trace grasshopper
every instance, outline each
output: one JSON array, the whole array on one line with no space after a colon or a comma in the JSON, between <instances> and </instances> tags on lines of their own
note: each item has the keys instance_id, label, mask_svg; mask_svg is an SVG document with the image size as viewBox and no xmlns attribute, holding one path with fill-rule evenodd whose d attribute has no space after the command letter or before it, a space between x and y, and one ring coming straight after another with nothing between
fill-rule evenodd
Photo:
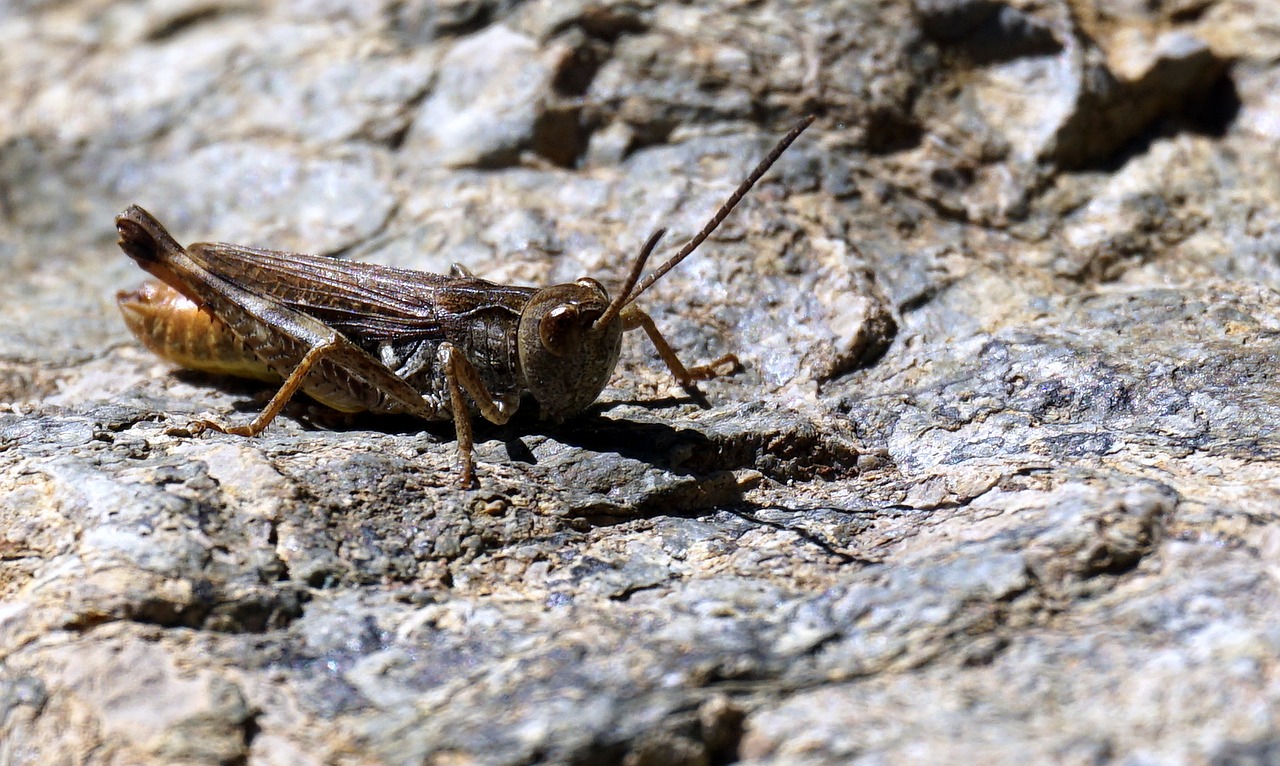
<instances>
[{"instance_id":1,"label":"grasshopper","mask_svg":"<svg viewBox=\"0 0 1280 766\"><path fill-rule=\"evenodd\" d=\"M408 415L455 424L462 485L475 486L472 420L477 415L497 425L507 423L525 397L536 401L541 419L557 423L581 412L597 399L615 369L624 332L642 328L679 384L698 401L704 401L695 384L739 369L738 359L732 353L705 365L685 367L650 317L633 304L638 297L697 248L714 231L785 150L815 120L812 115L799 122L754 169L700 231L672 257L642 280L641 272L666 230L660 228L646 241L615 298L590 277L543 288L501 285L471 276L458 268L449 276L329 258L218 243L179 244L154 216L134 204L115 218L121 249L156 280L116 297L129 329L154 353L182 367L283 383L260 414L247 425L225 426L205 419L192 422L192 433L209 430L251 437L262 432L299 390L334 411Z\"/></svg>"}]
</instances>

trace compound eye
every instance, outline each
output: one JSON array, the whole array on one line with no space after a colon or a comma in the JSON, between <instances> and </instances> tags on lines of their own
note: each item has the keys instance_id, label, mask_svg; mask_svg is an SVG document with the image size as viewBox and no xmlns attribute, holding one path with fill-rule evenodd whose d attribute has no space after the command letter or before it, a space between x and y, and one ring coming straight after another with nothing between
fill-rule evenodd
<instances>
[{"instance_id":1,"label":"compound eye","mask_svg":"<svg viewBox=\"0 0 1280 766\"><path fill-rule=\"evenodd\" d=\"M581 325L578 308L571 305L560 305L548 312L539 322L539 337L543 347L558 358L568 354L576 345L581 332Z\"/></svg>"},{"instance_id":2,"label":"compound eye","mask_svg":"<svg viewBox=\"0 0 1280 766\"><path fill-rule=\"evenodd\" d=\"M590 277L582 277L574 281L576 284L591 290L603 301L607 303L609 299L608 292L600 282Z\"/></svg>"}]
</instances>

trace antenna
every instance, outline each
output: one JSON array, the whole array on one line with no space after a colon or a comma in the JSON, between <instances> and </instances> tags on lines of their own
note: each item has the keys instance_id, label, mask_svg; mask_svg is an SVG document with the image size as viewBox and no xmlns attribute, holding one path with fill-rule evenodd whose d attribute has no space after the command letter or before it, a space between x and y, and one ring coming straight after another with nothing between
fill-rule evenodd
<instances>
[{"instance_id":1,"label":"antenna","mask_svg":"<svg viewBox=\"0 0 1280 766\"><path fill-rule=\"evenodd\" d=\"M795 125L753 170L702 229L683 247L673 256L640 282L627 296L622 306L628 305L695 250L702 242L708 238L782 154L817 117L811 113ZM611 303L610 312L606 312L606 317L613 310Z\"/></svg>"},{"instance_id":2,"label":"antenna","mask_svg":"<svg viewBox=\"0 0 1280 766\"><path fill-rule=\"evenodd\" d=\"M621 289L602 315L592 325L592 329L598 330L608 325L626 305L628 296L640 277L645 264L660 240L666 233L666 228L658 228L649 238L643 246L628 275Z\"/></svg>"}]
</instances>

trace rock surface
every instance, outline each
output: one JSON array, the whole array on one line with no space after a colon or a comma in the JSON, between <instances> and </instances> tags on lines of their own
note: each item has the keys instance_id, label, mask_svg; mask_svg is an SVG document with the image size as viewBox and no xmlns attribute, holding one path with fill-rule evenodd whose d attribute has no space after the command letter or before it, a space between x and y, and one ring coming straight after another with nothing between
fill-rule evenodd
<instances>
[{"instance_id":1,"label":"rock surface","mask_svg":"<svg viewBox=\"0 0 1280 766\"><path fill-rule=\"evenodd\" d=\"M1271 560L1280 553L1280 9L1243 0L766 2L316 0L143 2L31 1L0 7L0 590L0 764L446 764L1263 763L1280 753L1280 594ZM188 434L196 416L243 423L270 397L260 386L171 370L127 335L111 297L144 277L114 245L113 216L131 202L154 211L182 241L226 240L444 272L454 263L495 280L540 285L590 275L615 286L649 232L666 225L669 248L693 234L786 128L810 111L820 118L707 244L641 299L687 363L737 352L746 369L703 386L711 405L700 409L673 384L644 338L629 338L612 384L586 415L555 428L530 420L478 430L479 490L457 490L452 428L326 413L299 400L260 438Z\"/></svg>"}]
</instances>

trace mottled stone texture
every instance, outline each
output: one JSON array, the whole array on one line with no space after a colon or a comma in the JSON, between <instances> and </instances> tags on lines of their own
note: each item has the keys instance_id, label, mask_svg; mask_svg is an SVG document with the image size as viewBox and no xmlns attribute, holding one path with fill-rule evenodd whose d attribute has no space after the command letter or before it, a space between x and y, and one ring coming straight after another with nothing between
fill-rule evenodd
<instances>
[{"instance_id":1,"label":"mottled stone texture","mask_svg":"<svg viewBox=\"0 0 1280 766\"><path fill-rule=\"evenodd\" d=\"M662 3L649 0L181 0L17 0L0 9L0 764L615 764L1042 763L1213 764L1274 762L1280 752L1280 292L1280 3L1243 0L889 0ZM615 286L650 231L669 226L668 250L693 233L783 131L810 111L819 119L709 243L641 300L689 364L736 351L746 369L704 386L711 407L699 409L674 385L643 337L628 338L614 382L584 417L552 428L530 420L477 430L480 489L457 490L452 429L402 420L336 417L299 400L259 439L187 432L195 416L246 422L271 393L258 385L173 371L128 336L112 301L144 277L114 245L113 215L132 202L153 210L181 240L228 240L443 272L456 262L490 279L537 285L589 275Z\"/></svg>"}]
</instances>

